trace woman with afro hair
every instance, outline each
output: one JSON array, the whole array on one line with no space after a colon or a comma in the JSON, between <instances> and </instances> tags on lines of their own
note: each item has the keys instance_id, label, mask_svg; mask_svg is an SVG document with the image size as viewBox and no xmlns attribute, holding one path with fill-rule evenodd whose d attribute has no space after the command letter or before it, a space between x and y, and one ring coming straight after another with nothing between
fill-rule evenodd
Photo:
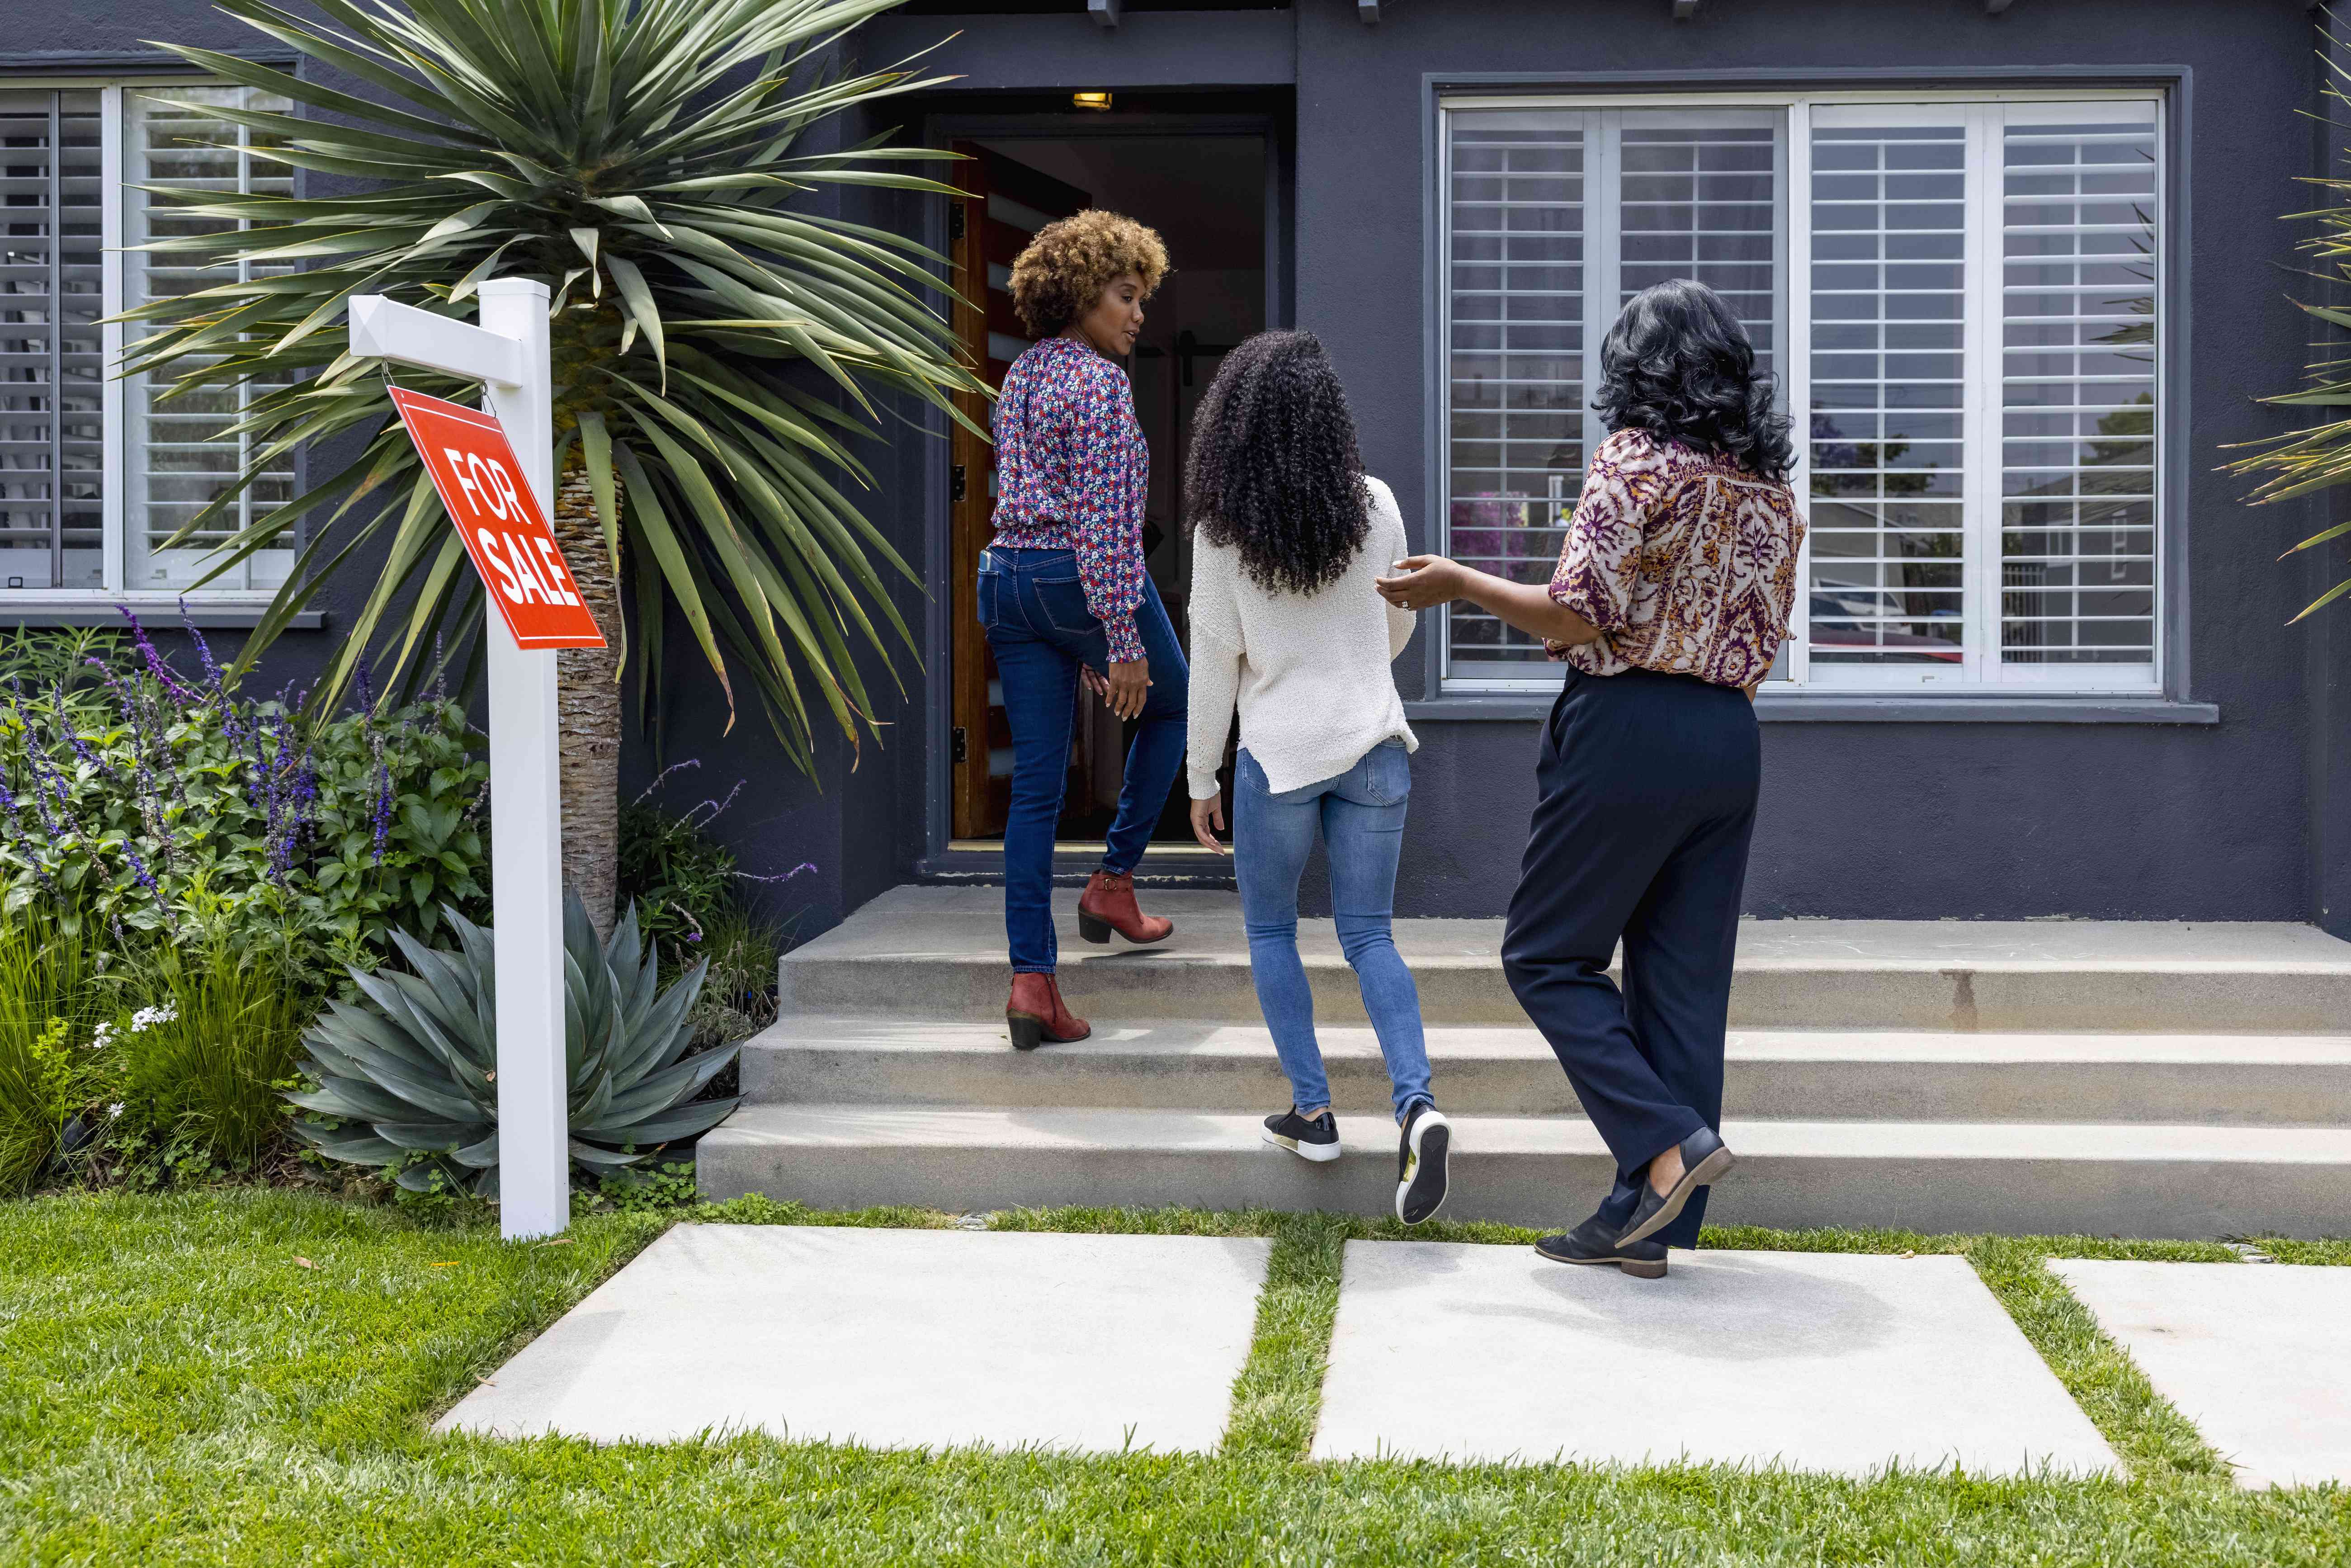
<instances>
[{"instance_id":1,"label":"woman with afro hair","mask_svg":"<svg viewBox=\"0 0 2351 1568\"><path fill-rule=\"evenodd\" d=\"M1314 1001L1296 943L1300 879L1319 835L1325 847L1336 933L1384 1053L1400 1134L1395 1212L1408 1225L1427 1219L1446 1199L1450 1125L1436 1109L1416 982L1392 940L1392 900L1411 782L1407 756L1416 746L1390 669L1413 632L1414 616L1380 601L1377 576L1407 549L1403 521L1387 486L1364 474L1353 417L1335 371L1311 333L1273 330L1252 337L1228 356L1196 411L1186 484L1186 519L1194 538L1189 772L1195 836L1214 851L1223 821L1217 772L1238 709L1241 745L1234 766L1233 855L1255 990L1293 1098L1290 1110L1265 1118L1264 1140L1317 1163L1340 1157L1339 1132L1314 1027Z\"/></svg>"},{"instance_id":2,"label":"woman with afro hair","mask_svg":"<svg viewBox=\"0 0 2351 1568\"><path fill-rule=\"evenodd\" d=\"M1626 304L1603 345L1595 407L1612 432L1595 451L1549 585L1513 582L1437 557L1409 557L1380 588L1390 602L1414 612L1461 598L1537 638L1568 664L1538 762L1538 803L1502 941L1503 968L1517 998L1551 1045L1619 1167L1614 1187L1586 1221L1536 1243L1549 1259L1664 1277L1668 1246L1694 1246L1709 1186L1734 1164L1719 1134L1728 1005L1742 885L1760 784L1760 742L1751 697L1777 658L1793 605L1802 524L1786 478L1793 459L1789 426L1741 324L1706 285L1681 278L1648 287ZM1606 972L1621 941L1625 980L1621 992Z\"/></svg>"},{"instance_id":3,"label":"woman with afro hair","mask_svg":"<svg viewBox=\"0 0 2351 1568\"><path fill-rule=\"evenodd\" d=\"M1134 727L1120 801L1102 862L1078 901L1079 931L1089 942L1107 942L1113 931L1136 944L1164 941L1173 924L1140 911L1132 879L1184 756L1186 668L1169 618L1144 567L1142 530L1150 458L1120 359L1131 353L1144 320L1143 304L1170 270L1161 236L1128 217L1092 209L1045 225L1013 262L1009 287L1017 311L1035 340L1008 371L993 418L998 491L993 539L980 556L977 604L998 668L1015 755L1005 842L1005 915L1013 977L1006 1017L1016 1048L1085 1039L1091 1028L1069 1011L1057 988L1057 939L1050 905L1055 831L1064 798L1075 700L1081 680Z\"/></svg>"}]
</instances>

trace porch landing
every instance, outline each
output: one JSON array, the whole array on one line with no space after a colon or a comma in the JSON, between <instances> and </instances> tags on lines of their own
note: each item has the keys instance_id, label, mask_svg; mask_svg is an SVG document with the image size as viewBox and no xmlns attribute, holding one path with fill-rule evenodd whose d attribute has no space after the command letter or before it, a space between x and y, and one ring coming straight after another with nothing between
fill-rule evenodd
<instances>
[{"instance_id":1,"label":"porch landing","mask_svg":"<svg viewBox=\"0 0 2351 1568\"><path fill-rule=\"evenodd\" d=\"M2291 924L1745 922L1731 1005L1725 1135L1745 1158L1708 1211L1719 1222L2169 1236L2351 1231L2351 945ZM902 887L783 960L784 1018L745 1048L746 1106L701 1142L701 1185L714 1197L757 1190L827 1207L907 1202L955 1212L1065 1203L1386 1210L1394 1167L1384 1072L1329 921L1305 921L1301 934L1348 1156L1313 1167L1260 1144L1253 1119L1288 1103L1256 1006L1235 898L1204 891L1155 895L1178 933L1155 949L1081 943L1066 909L1061 945L1064 994L1097 1031L1083 1043L1016 1054L1000 1024L1006 977L998 889ZM1607 1183L1612 1166L1541 1038L1525 1022L1499 969L1499 921L1405 920L1396 933L1422 991L1440 1102L1459 1124L1449 1217L1546 1224L1580 1218Z\"/></svg>"}]
</instances>

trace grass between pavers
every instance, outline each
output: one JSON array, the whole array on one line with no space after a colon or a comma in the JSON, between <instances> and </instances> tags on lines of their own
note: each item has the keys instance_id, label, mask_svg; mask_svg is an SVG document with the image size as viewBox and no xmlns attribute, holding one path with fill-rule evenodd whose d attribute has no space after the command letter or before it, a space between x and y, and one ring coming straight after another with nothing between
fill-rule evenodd
<instances>
[{"instance_id":1,"label":"grass between pavers","mask_svg":"<svg viewBox=\"0 0 2351 1568\"><path fill-rule=\"evenodd\" d=\"M1343 1240L1399 1229L1322 1217L1081 1211L998 1216L999 1228L1271 1234L1275 1263L1226 1451L1216 1457L898 1454L752 1437L661 1447L428 1437L428 1420L666 1226L666 1218L605 1215L580 1221L564 1247L503 1245L489 1231L423 1228L397 1213L284 1193L51 1198L0 1208L0 1561L46 1563L2335 1563L2351 1546L2351 1495L2334 1489L2245 1495L2181 1469L2126 1480L1988 1479L1899 1473L1865 1482L1723 1467L1499 1467L1302 1462ZM947 1217L902 1209L845 1216L747 1202L695 1217L786 1223L942 1224ZM1861 1245L1853 1236L1771 1234L1770 1245ZM1446 1239L1519 1240L1502 1227L1450 1227Z\"/></svg>"}]
</instances>

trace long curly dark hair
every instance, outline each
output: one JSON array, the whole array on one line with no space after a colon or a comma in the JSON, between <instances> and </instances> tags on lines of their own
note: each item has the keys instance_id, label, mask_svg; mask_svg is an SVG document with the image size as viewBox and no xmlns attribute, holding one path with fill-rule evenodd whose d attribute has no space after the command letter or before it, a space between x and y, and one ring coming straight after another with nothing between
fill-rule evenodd
<instances>
[{"instance_id":1,"label":"long curly dark hair","mask_svg":"<svg viewBox=\"0 0 2351 1568\"><path fill-rule=\"evenodd\" d=\"M1362 548L1369 528L1368 498L1353 420L1342 385L1318 339L1309 331L1272 330L1255 334L1228 353L1196 409L1185 479L1185 524L1213 544L1236 548L1246 575L1269 591L1311 594L1338 580Z\"/></svg>"},{"instance_id":2,"label":"long curly dark hair","mask_svg":"<svg viewBox=\"0 0 2351 1568\"><path fill-rule=\"evenodd\" d=\"M1753 346L1744 328L1712 288L1692 279L1673 279L1647 287L1627 303L1605 338L1601 358L1603 382L1592 403L1612 431L1629 427L1719 451L1758 477L1783 482L1794 460L1790 417L1774 410L1772 378L1755 373Z\"/></svg>"}]
</instances>

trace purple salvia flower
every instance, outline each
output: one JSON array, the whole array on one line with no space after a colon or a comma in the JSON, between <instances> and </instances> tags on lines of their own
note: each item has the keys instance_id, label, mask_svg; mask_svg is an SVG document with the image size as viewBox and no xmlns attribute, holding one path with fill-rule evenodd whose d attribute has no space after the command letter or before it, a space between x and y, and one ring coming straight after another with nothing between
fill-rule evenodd
<instances>
[{"instance_id":1,"label":"purple salvia flower","mask_svg":"<svg viewBox=\"0 0 2351 1568\"><path fill-rule=\"evenodd\" d=\"M373 695L365 660L362 656L355 665L354 670L359 708L362 716L371 715L373 706Z\"/></svg>"},{"instance_id":2,"label":"purple salvia flower","mask_svg":"<svg viewBox=\"0 0 2351 1568\"><path fill-rule=\"evenodd\" d=\"M738 779L737 783L724 800L706 800L686 812L683 820L687 826L697 829L705 827L727 810L738 795L746 781ZM706 810L708 814L705 817L698 814Z\"/></svg>"},{"instance_id":3,"label":"purple salvia flower","mask_svg":"<svg viewBox=\"0 0 2351 1568\"><path fill-rule=\"evenodd\" d=\"M650 784L642 791L633 803L641 804L664 784L672 774L686 768L697 768L702 765L699 758L687 758L670 765L663 769Z\"/></svg>"},{"instance_id":4,"label":"purple salvia flower","mask_svg":"<svg viewBox=\"0 0 2351 1568\"><path fill-rule=\"evenodd\" d=\"M371 819L374 855L373 863L380 866L388 843L393 797L391 772L383 758L381 738L371 736L371 750L377 763L377 794Z\"/></svg>"},{"instance_id":5,"label":"purple salvia flower","mask_svg":"<svg viewBox=\"0 0 2351 1568\"><path fill-rule=\"evenodd\" d=\"M152 643L138 619L127 606L118 605L118 610L124 614L131 628L135 644L152 675L180 702L184 704L193 700L195 695L177 681Z\"/></svg>"},{"instance_id":6,"label":"purple salvia flower","mask_svg":"<svg viewBox=\"0 0 2351 1568\"><path fill-rule=\"evenodd\" d=\"M436 704L446 704L449 699L445 683L445 656L444 652L442 633L436 630L434 648L434 695Z\"/></svg>"},{"instance_id":7,"label":"purple salvia flower","mask_svg":"<svg viewBox=\"0 0 2351 1568\"><path fill-rule=\"evenodd\" d=\"M107 772L104 763L89 747L74 725L66 700L62 682L53 686L52 702L60 730L75 755L102 776Z\"/></svg>"},{"instance_id":8,"label":"purple salvia flower","mask_svg":"<svg viewBox=\"0 0 2351 1568\"><path fill-rule=\"evenodd\" d=\"M818 869L813 862L803 862L787 873L767 875L761 875L737 871L732 874L742 880L758 883L778 883L792 880L804 873L814 872Z\"/></svg>"}]
</instances>

